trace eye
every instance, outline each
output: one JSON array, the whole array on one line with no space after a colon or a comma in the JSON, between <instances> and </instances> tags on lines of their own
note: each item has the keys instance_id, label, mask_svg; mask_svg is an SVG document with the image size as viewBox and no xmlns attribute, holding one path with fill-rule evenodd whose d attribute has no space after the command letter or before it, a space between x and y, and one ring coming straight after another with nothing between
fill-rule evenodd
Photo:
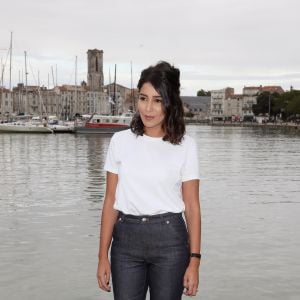
<instances>
[{"instance_id":1,"label":"eye","mask_svg":"<svg viewBox=\"0 0 300 300\"><path fill-rule=\"evenodd\" d=\"M162 99L156 98L155 101L157 103L162 103Z\"/></svg>"},{"instance_id":2,"label":"eye","mask_svg":"<svg viewBox=\"0 0 300 300\"><path fill-rule=\"evenodd\" d=\"M142 101L145 101L146 99L146 97L142 95L141 96L140 94L138 99Z\"/></svg>"}]
</instances>

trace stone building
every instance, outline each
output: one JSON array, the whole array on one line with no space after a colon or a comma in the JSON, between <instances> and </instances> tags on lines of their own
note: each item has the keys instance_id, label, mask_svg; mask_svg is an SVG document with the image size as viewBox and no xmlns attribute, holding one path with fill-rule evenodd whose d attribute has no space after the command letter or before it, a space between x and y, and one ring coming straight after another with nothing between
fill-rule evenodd
<instances>
[{"instance_id":1,"label":"stone building","mask_svg":"<svg viewBox=\"0 0 300 300\"><path fill-rule=\"evenodd\" d=\"M235 94L231 94L225 99L224 103L224 107L223 112L225 120L238 121L242 121L243 117L243 113L242 109L243 105L243 95Z\"/></svg>"},{"instance_id":2,"label":"stone building","mask_svg":"<svg viewBox=\"0 0 300 300\"><path fill-rule=\"evenodd\" d=\"M281 86L265 86L259 85L261 86L252 86L246 87L246 85L243 89L243 105L242 109L243 115L243 120L247 120L253 118L254 116L253 111L252 109L253 105L257 104L257 97L260 93L265 92L282 94L284 91Z\"/></svg>"},{"instance_id":3,"label":"stone building","mask_svg":"<svg viewBox=\"0 0 300 300\"><path fill-rule=\"evenodd\" d=\"M39 115L55 115L60 119L68 120L72 119L77 115L90 114L95 112L108 115L110 112L110 108L108 100L103 91L103 51L95 49L93 50L88 50L88 73L87 80L88 84L82 81L81 85L66 85L56 86L51 89L47 89L46 87L30 86L25 87L23 83L17 85L17 87L13 88L13 110L11 109L14 113L20 114Z\"/></svg>"},{"instance_id":4,"label":"stone building","mask_svg":"<svg viewBox=\"0 0 300 300\"><path fill-rule=\"evenodd\" d=\"M20 83L15 87L13 89L13 107L14 113L21 114L32 115L36 115L40 114L40 112L45 110L43 106L43 95L48 90L44 87L33 86L29 86L25 87L24 84Z\"/></svg>"},{"instance_id":5,"label":"stone building","mask_svg":"<svg viewBox=\"0 0 300 300\"><path fill-rule=\"evenodd\" d=\"M211 111L210 118L213 120L224 120L226 115L225 109L227 109L228 105L224 102L228 99L234 95L234 89L229 87L226 88L218 90L212 90L211 93Z\"/></svg>"},{"instance_id":6,"label":"stone building","mask_svg":"<svg viewBox=\"0 0 300 300\"><path fill-rule=\"evenodd\" d=\"M95 50L88 50L87 55L88 70L88 74L87 83L91 91L102 91L103 89L104 76L103 75L103 50L93 49Z\"/></svg>"},{"instance_id":7,"label":"stone building","mask_svg":"<svg viewBox=\"0 0 300 300\"><path fill-rule=\"evenodd\" d=\"M2 121L6 120L7 116L13 112L13 102L12 91L11 93L9 89L1 88L0 86L0 121Z\"/></svg>"},{"instance_id":8,"label":"stone building","mask_svg":"<svg viewBox=\"0 0 300 300\"><path fill-rule=\"evenodd\" d=\"M135 109L136 101L138 96L138 92L137 89L131 89L126 87L119 84L110 83L112 84L105 85L104 88L105 97L110 104L113 110L114 108L115 110L115 115L120 115L129 111L134 111Z\"/></svg>"},{"instance_id":9,"label":"stone building","mask_svg":"<svg viewBox=\"0 0 300 300\"><path fill-rule=\"evenodd\" d=\"M243 87L243 94L234 94L234 88L227 88L219 90L211 91L211 118L214 120L222 120L245 121L252 120L254 116L252 109L253 105L257 103L257 97L260 93L265 92L275 93L275 92L280 94L285 91L279 86L252 86L250 87Z\"/></svg>"},{"instance_id":10,"label":"stone building","mask_svg":"<svg viewBox=\"0 0 300 300\"><path fill-rule=\"evenodd\" d=\"M253 118L254 115L252 109L253 105L257 104L257 96L260 92L260 87L255 87L251 86L253 87L244 87L243 90L243 105L242 110L244 118L242 119L249 119Z\"/></svg>"}]
</instances>

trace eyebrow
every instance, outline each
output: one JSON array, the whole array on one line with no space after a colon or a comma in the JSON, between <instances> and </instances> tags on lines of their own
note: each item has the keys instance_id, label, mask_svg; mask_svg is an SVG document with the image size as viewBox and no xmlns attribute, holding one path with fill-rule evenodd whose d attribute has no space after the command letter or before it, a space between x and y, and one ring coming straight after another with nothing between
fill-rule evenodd
<instances>
[{"instance_id":1,"label":"eyebrow","mask_svg":"<svg viewBox=\"0 0 300 300\"><path fill-rule=\"evenodd\" d=\"M159 95L155 96L153 96L153 98L157 98L161 99L163 98ZM144 96L148 98L148 95L141 93L139 93L140 96Z\"/></svg>"}]
</instances>

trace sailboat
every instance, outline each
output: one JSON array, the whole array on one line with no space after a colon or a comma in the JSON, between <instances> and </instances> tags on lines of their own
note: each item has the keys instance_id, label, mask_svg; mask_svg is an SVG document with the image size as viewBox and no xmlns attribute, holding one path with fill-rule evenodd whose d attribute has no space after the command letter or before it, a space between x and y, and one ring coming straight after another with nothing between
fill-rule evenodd
<instances>
[{"instance_id":1,"label":"sailboat","mask_svg":"<svg viewBox=\"0 0 300 300\"><path fill-rule=\"evenodd\" d=\"M26 122L20 121L13 122L7 123L1 123L0 126L0 134L1 132L18 133L52 133L53 131L52 129L48 127L46 120L41 121L39 118L35 119L34 121L33 117L31 120ZM27 74L28 76L27 69L27 55L26 51L24 52L25 56L25 74L26 78L25 93L25 102L27 105ZM11 34L10 51L10 57L12 54L12 36ZM38 89L39 97L40 99L40 92ZM11 72L11 68L10 66L10 70Z\"/></svg>"},{"instance_id":2,"label":"sailboat","mask_svg":"<svg viewBox=\"0 0 300 300\"><path fill-rule=\"evenodd\" d=\"M13 133L52 133L53 131L48 127L41 124L36 124L29 122L13 122L11 123L6 123L0 124L0 132Z\"/></svg>"}]
</instances>

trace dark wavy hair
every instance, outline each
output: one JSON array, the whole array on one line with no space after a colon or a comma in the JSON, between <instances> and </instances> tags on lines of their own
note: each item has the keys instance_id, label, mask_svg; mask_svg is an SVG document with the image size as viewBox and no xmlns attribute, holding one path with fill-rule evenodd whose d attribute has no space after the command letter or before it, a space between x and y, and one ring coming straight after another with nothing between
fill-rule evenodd
<instances>
[{"instance_id":1,"label":"dark wavy hair","mask_svg":"<svg viewBox=\"0 0 300 300\"><path fill-rule=\"evenodd\" d=\"M141 72L141 75L137 86L140 91L144 83L151 83L155 90L159 93L162 98L163 109L165 115L163 124L163 128L165 132L163 139L164 141L168 141L173 144L180 144L185 133L184 113L182 101L180 97L180 70L177 68L164 61L159 61L156 65L148 67ZM144 135L144 125L138 112L133 117L130 125L132 132L138 135Z\"/></svg>"}]
</instances>

